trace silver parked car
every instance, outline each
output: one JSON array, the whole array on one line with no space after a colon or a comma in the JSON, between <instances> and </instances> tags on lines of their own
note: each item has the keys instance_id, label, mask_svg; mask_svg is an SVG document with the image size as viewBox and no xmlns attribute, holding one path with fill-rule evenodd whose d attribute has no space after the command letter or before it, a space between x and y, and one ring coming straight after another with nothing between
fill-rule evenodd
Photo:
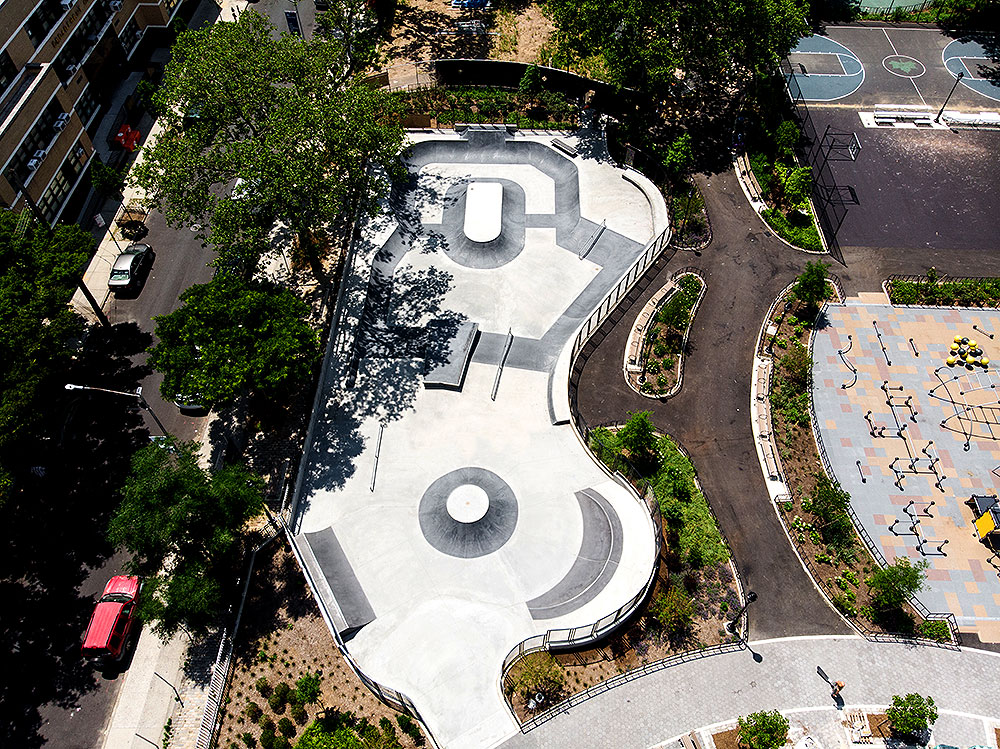
<instances>
[{"instance_id":1,"label":"silver parked car","mask_svg":"<svg viewBox=\"0 0 1000 749\"><path fill-rule=\"evenodd\" d=\"M148 272L155 254L149 245L136 243L128 246L124 251L119 254L112 267L108 283L109 287L113 290L119 290L133 288L137 286L144 273Z\"/></svg>"}]
</instances>

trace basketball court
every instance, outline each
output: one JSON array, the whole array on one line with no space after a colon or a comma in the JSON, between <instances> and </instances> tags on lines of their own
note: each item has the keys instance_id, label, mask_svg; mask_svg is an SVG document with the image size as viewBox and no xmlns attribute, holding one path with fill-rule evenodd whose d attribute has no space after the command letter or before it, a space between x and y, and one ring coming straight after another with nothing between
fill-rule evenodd
<instances>
[{"instance_id":1,"label":"basketball court","mask_svg":"<svg viewBox=\"0 0 1000 749\"><path fill-rule=\"evenodd\" d=\"M847 107L860 110L890 110L914 108L935 113L948 100L947 110L967 113L1000 112L1000 88L984 78L983 66L991 64L981 43L974 40L959 41L945 35L939 29L882 27L829 26L826 35L803 38L789 57L792 68L792 87L796 85L809 105Z\"/></svg>"}]
</instances>

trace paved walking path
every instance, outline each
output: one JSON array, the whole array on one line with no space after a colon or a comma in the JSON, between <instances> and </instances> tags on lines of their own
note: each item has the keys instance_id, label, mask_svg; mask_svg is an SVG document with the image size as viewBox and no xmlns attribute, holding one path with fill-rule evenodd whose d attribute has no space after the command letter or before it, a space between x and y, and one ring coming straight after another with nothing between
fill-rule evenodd
<instances>
[{"instance_id":1,"label":"paved walking path","mask_svg":"<svg viewBox=\"0 0 1000 749\"><path fill-rule=\"evenodd\" d=\"M996 688L996 675L1000 666L1000 655L972 649L955 650L907 644L873 643L856 636L789 638L752 642L749 650L707 657L668 668L599 694L525 734L519 734L502 745L506 749L533 747L582 749L613 746L622 749L649 747L700 727L729 721L758 710L794 710L835 707L829 684L816 672L819 666L831 679L844 681L845 711L857 707L885 707L893 695L915 692L933 697L942 716L931 743L995 746L993 727L1000 726L1000 692Z\"/></svg>"},{"instance_id":2,"label":"paved walking path","mask_svg":"<svg viewBox=\"0 0 1000 749\"><path fill-rule=\"evenodd\" d=\"M678 251L630 295L631 306L612 315L585 350L577 402L588 425L625 421L629 411L651 410L653 423L679 440L690 453L705 491L749 587L759 594L761 602L751 619L751 636L756 639L797 635L849 633L847 625L825 601L795 555L771 506L753 443L749 407L753 351L761 322L775 296L816 256L794 250L772 236L747 202L733 171L699 179L714 232L711 244L701 253ZM708 289L691 328L691 355L686 358L684 387L676 397L660 403L636 394L624 381L621 362L630 330L647 300L681 267L692 266L706 279ZM923 273L931 266L948 275L1000 275L1000 258L977 251L844 247L844 266L821 256L841 280L848 295L879 289L889 273Z\"/></svg>"}]
</instances>

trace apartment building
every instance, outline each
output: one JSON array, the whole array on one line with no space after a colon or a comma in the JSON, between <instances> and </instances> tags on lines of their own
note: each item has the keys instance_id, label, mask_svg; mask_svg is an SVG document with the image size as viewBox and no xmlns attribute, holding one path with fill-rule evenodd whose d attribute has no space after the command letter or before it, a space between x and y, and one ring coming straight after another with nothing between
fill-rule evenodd
<instances>
[{"instance_id":1,"label":"apartment building","mask_svg":"<svg viewBox=\"0 0 1000 749\"><path fill-rule=\"evenodd\" d=\"M85 176L95 153L94 136L102 103L107 103L148 34L168 27L182 0L143 2L136 0L0 0L0 195L0 203L16 210L24 206L26 198L33 201L51 224L60 219L76 188L86 188Z\"/></svg>"}]
</instances>

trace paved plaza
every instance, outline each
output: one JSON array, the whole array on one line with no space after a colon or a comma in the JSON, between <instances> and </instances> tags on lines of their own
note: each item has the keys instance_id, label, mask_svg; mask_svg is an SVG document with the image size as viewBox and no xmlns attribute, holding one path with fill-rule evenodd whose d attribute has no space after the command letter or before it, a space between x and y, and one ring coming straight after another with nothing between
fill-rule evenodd
<instances>
[{"instance_id":1,"label":"paved plaza","mask_svg":"<svg viewBox=\"0 0 1000 749\"><path fill-rule=\"evenodd\" d=\"M652 747L683 749L678 736L695 730L705 748L712 749L711 733L735 727L736 718L761 710L779 709L793 724L789 737L798 749L806 749L797 742L806 733L814 738L813 749L850 749L857 746L840 722L859 711L881 712L895 694L914 692L933 697L940 713L928 746L943 744L960 748L997 746L995 730L1000 726L1000 693L995 687L1000 655L968 648L959 650L900 643L876 643L849 637L800 637L751 642L748 649L686 661L599 692L525 734L518 735L504 744L504 749L645 749ZM819 669L831 679L845 681L843 710L838 708ZM889 741L887 746L906 746Z\"/></svg>"},{"instance_id":2,"label":"paved plaza","mask_svg":"<svg viewBox=\"0 0 1000 749\"><path fill-rule=\"evenodd\" d=\"M353 340L335 340L304 469L296 519L297 539L319 596L364 673L412 699L440 746L479 747L495 744L517 730L500 690L502 659L523 639L555 628L588 627L630 601L648 581L655 559L653 523L636 495L594 462L572 426L559 417L566 409L568 379L556 367L580 324L665 226L666 210L653 186L612 166L595 131L586 128L565 141L585 155L573 159L551 146L552 136L513 136L499 129L417 137L404 158L410 178L395 187L389 212L369 222L356 262L345 280L345 302Z\"/></svg>"},{"instance_id":3,"label":"paved plaza","mask_svg":"<svg viewBox=\"0 0 1000 749\"><path fill-rule=\"evenodd\" d=\"M1000 329L1000 314L995 310L896 307L852 301L827 307L825 324L816 331L814 346L814 393L817 423L838 481L848 491L864 526L889 560L899 557L928 561L927 588L917 596L932 612L954 612L961 629L978 633L984 641L1000 641L1000 567L994 553L977 539L973 511L966 503L972 495L995 495L1000 484L1000 377L995 366L949 366L946 362L954 336L973 338L991 359L1000 346L987 336Z\"/></svg>"}]
</instances>

